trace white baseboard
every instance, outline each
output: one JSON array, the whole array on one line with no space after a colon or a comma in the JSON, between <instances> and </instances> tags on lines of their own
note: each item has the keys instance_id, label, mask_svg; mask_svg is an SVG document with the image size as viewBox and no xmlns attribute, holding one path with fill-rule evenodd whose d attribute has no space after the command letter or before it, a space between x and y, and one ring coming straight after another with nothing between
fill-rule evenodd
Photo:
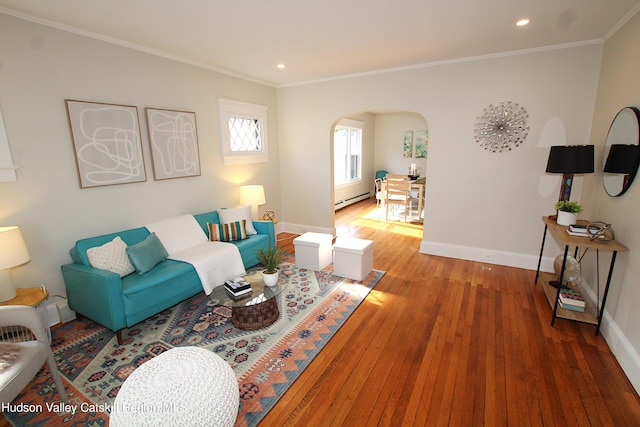
<instances>
[{"instance_id":1,"label":"white baseboard","mask_svg":"<svg viewBox=\"0 0 640 427\"><path fill-rule=\"evenodd\" d=\"M640 394L640 356L626 337L622 333L620 329L605 310L601 327L601 333L605 339L611 350L636 392Z\"/></svg>"},{"instance_id":2,"label":"white baseboard","mask_svg":"<svg viewBox=\"0 0 640 427\"><path fill-rule=\"evenodd\" d=\"M472 261L520 268L532 270L537 270L538 256L513 253L482 248L460 246L441 243L436 242L422 241L420 245L420 253L428 254ZM553 258L547 257L542 258L540 269L545 272L553 272Z\"/></svg>"},{"instance_id":3,"label":"white baseboard","mask_svg":"<svg viewBox=\"0 0 640 427\"><path fill-rule=\"evenodd\" d=\"M336 235L335 228L327 228L311 226L302 224L284 223L278 223L279 227L278 232L285 232L295 234L303 234L307 232L312 232L319 233L330 234L335 237Z\"/></svg>"},{"instance_id":4,"label":"white baseboard","mask_svg":"<svg viewBox=\"0 0 640 427\"><path fill-rule=\"evenodd\" d=\"M45 307L44 316L44 322L50 327L55 325L59 323L64 323L75 319L75 313L70 309L66 300L60 300L56 302L49 304Z\"/></svg>"},{"instance_id":5,"label":"white baseboard","mask_svg":"<svg viewBox=\"0 0 640 427\"><path fill-rule=\"evenodd\" d=\"M609 313L605 308L600 328L600 334L602 335L636 392L640 394L640 355L623 333ZM585 297L589 299L592 305L595 306L596 299L596 295L592 288L584 279L581 288Z\"/></svg>"},{"instance_id":6,"label":"white baseboard","mask_svg":"<svg viewBox=\"0 0 640 427\"><path fill-rule=\"evenodd\" d=\"M537 270L538 256L518 254L487 249L444 244L435 242L422 241L420 247L420 253L507 266L533 270ZM635 390L640 394L640 356L620 329L612 317L605 309L601 323L600 332ZM596 296L589 284L584 279L581 288L594 307L595 306ZM555 257L543 257L541 263L540 270L546 272L554 272L553 265Z\"/></svg>"}]
</instances>

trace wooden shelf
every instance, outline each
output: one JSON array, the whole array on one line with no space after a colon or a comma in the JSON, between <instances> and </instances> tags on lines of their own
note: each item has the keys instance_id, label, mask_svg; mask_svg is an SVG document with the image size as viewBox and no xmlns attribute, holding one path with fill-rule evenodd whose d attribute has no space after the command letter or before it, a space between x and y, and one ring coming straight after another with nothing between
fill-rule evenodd
<instances>
[{"instance_id":1,"label":"wooden shelf","mask_svg":"<svg viewBox=\"0 0 640 427\"><path fill-rule=\"evenodd\" d=\"M549 280L558 280L555 276L548 273L541 272L540 268L547 231L559 245L564 246L564 257L568 256L569 247L581 248L585 249L590 248L597 250L610 251L612 255L608 275L601 302L598 302L600 312L594 316L595 308L588 302L584 312L578 312L561 308L559 304L553 313L551 323L552 327L557 317L596 325L595 335L599 335L600 328L616 258L618 252L628 251L626 247L617 240L608 241L592 240L588 237L572 236L565 231L569 227L558 225L555 218L543 216L542 220L545 225L536 274L536 283L540 282L552 308L556 307L556 298L558 298L558 290L549 284ZM587 225L588 221L578 221Z\"/></svg>"},{"instance_id":2,"label":"wooden shelf","mask_svg":"<svg viewBox=\"0 0 640 427\"><path fill-rule=\"evenodd\" d=\"M556 317L585 323L597 325L598 321L597 317L593 314L592 309L595 311L594 307L590 307L588 302L584 312L579 312L562 308L558 306ZM537 283L542 286L552 310L555 304L555 300L557 296L557 289L548 283L550 281L554 281L558 279L554 274L543 272L541 272Z\"/></svg>"}]
</instances>

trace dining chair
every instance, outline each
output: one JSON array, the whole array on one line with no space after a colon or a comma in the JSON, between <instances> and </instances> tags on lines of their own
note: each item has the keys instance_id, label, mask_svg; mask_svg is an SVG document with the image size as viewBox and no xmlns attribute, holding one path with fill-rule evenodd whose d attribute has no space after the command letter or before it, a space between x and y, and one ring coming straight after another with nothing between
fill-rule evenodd
<instances>
[{"instance_id":1,"label":"dining chair","mask_svg":"<svg viewBox=\"0 0 640 427\"><path fill-rule=\"evenodd\" d=\"M416 180L410 182L411 194L412 198L418 202L416 207L417 211L417 216L419 220L422 220L424 211L424 203L426 195L426 179L427 178L423 177Z\"/></svg>"},{"instance_id":2,"label":"dining chair","mask_svg":"<svg viewBox=\"0 0 640 427\"><path fill-rule=\"evenodd\" d=\"M413 200L410 189L410 183L407 175L387 174L386 177L386 189L385 202L386 206L385 215L385 220L388 220L388 215L390 206L404 206L404 220L407 221L407 212L410 212Z\"/></svg>"},{"instance_id":3,"label":"dining chair","mask_svg":"<svg viewBox=\"0 0 640 427\"><path fill-rule=\"evenodd\" d=\"M381 203L384 199L383 183L382 179L375 179L375 191L376 203L376 207L379 207Z\"/></svg>"},{"instance_id":4,"label":"dining chair","mask_svg":"<svg viewBox=\"0 0 640 427\"><path fill-rule=\"evenodd\" d=\"M386 176L389 173L385 170L377 170L375 174L375 179L378 180L376 179L384 180Z\"/></svg>"},{"instance_id":5,"label":"dining chair","mask_svg":"<svg viewBox=\"0 0 640 427\"><path fill-rule=\"evenodd\" d=\"M377 170L375 174L374 182L375 186L376 206L379 207L382 200L384 200L383 187L382 183L385 180L388 173L386 170Z\"/></svg>"},{"instance_id":6,"label":"dining chair","mask_svg":"<svg viewBox=\"0 0 640 427\"><path fill-rule=\"evenodd\" d=\"M2 342L0 342L0 403L11 403L25 387L29 384L42 368L46 361L59 395L63 402L68 403L67 396L51 350L49 334L45 329L41 315L35 308L28 306L11 305L0 307L0 327Z\"/></svg>"}]
</instances>

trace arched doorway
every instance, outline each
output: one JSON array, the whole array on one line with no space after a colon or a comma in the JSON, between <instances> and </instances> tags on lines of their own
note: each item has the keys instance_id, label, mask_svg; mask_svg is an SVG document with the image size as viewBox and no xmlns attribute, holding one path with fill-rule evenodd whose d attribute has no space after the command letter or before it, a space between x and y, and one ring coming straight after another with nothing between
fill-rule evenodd
<instances>
[{"instance_id":1,"label":"arched doorway","mask_svg":"<svg viewBox=\"0 0 640 427\"><path fill-rule=\"evenodd\" d=\"M427 167L428 125L426 119L420 114L415 112L398 110L382 110L378 109L346 115L337 119L333 124L331 130L331 145L334 162L332 166L332 172L334 195L334 210L340 209L362 200L375 196L375 188L374 179L377 171L386 169L389 173L408 174L413 164L419 177L425 177ZM350 125L361 123L362 135L360 158L360 178L345 182L336 183L335 173L336 163L335 156L337 152L335 146L336 140L335 131L345 124ZM351 167L355 164L355 160L342 163Z\"/></svg>"}]
</instances>

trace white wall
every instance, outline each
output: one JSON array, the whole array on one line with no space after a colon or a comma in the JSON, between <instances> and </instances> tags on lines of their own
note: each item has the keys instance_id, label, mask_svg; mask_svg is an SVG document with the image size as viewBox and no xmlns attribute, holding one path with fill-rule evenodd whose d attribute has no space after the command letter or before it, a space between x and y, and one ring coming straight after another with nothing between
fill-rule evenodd
<instances>
[{"instance_id":1,"label":"white wall","mask_svg":"<svg viewBox=\"0 0 640 427\"><path fill-rule=\"evenodd\" d=\"M472 258L491 252L495 262L535 268L543 227L540 217L553 212L559 189L560 177L544 175L549 146L560 143L582 143L588 140L602 49L601 44L578 47L428 67L279 89L280 142L282 168L283 212L286 221L331 230L334 224L331 206L329 131L334 120L350 112L387 109L417 112L427 121L429 130L429 152L427 160L427 200L422 251ZM484 107L504 100L521 103L529 113L530 135L521 147L502 153L489 153L474 143L473 126ZM296 162L303 156L314 160L310 163ZM574 189L574 196L580 197L579 181ZM303 174L314 178L304 180L296 179Z\"/></svg>"},{"instance_id":2,"label":"white wall","mask_svg":"<svg viewBox=\"0 0 640 427\"><path fill-rule=\"evenodd\" d=\"M403 146L404 132L422 130L428 130L427 124L422 116L416 113L406 112L400 112L396 113L391 113L377 114L375 124L375 170L386 170L390 173L399 174L408 174L411 163L415 163L419 174L424 177L426 170L426 158L403 158Z\"/></svg>"},{"instance_id":3,"label":"white wall","mask_svg":"<svg viewBox=\"0 0 640 427\"><path fill-rule=\"evenodd\" d=\"M14 280L19 287L46 285L52 295L66 295L59 266L70 261L68 252L77 239L143 225L147 222L182 213L195 213L237 205L239 187L244 183L265 184L267 203L261 210L268 208L280 211L277 97L275 89L92 39L68 33L0 14L0 101L14 162L20 166L16 182L0 182L0 225L20 225L32 259L30 263L13 271ZM147 176L147 182L80 190L65 107L64 98L138 106ZM154 181L143 107L169 108L196 112L202 176L160 181ZM244 166L222 166L217 104L218 97L254 103L268 106L269 139L271 159L269 163Z\"/></svg>"},{"instance_id":4,"label":"white wall","mask_svg":"<svg viewBox=\"0 0 640 427\"><path fill-rule=\"evenodd\" d=\"M605 45L590 142L596 146L596 173L586 178L584 192L585 207L584 218L605 221L612 224L617 239L630 250L618 255L610 292L606 307L604 327L602 332L616 357L636 389L640 390L640 336L638 309L640 302L640 287L637 282L640 275L640 229L638 219L640 208L640 184L638 176L627 192L619 197L609 197L602 186L602 159L606 137L610 125L619 110L629 106L640 107L640 80L637 73L640 68L640 15L636 15L607 41ZM583 276L591 286L591 292L595 292L597 282L596 257L592 252L585 257ZM611 254L600 252L600 283L603 288Z\"/></svg>"}]
</instances>

